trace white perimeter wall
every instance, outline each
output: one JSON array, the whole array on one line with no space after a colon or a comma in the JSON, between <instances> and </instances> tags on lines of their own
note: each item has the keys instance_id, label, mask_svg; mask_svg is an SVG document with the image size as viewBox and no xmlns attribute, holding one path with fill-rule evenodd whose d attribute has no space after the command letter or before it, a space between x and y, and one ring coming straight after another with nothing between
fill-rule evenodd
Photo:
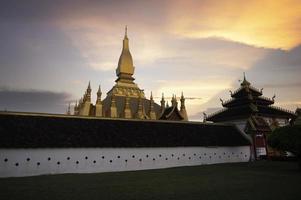
<instances>
[{"instance_id":1,"label":"white perimeter wall","mask_svg":"<svg viewBox=\"0 0 301 200\"><path fill-rule=\"evenodd\" d=\"M247 162L250 158L250 146L241 146L239 147L193 147L151 148L80 148L26 149L0 149L0 177L13 177L28 176L46 174L77 173L92 173L103 172L120 171L139 170L165 168L183 166L188 166L208 164L236 162Z\"/></svg>"}]
</instances>

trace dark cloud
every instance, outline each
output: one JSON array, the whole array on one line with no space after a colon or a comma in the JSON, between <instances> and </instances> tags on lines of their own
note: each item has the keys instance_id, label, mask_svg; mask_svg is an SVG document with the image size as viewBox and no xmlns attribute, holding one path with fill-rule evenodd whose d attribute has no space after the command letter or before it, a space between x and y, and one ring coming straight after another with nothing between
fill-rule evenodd
<instances>
[{"instance_id":1,"label":"dark cloud","mask_svg":"<svg viewBox=\"0 0 301 200\"><path fill-rule=\"evenodd\" d=\"M3 89L0 92L0 110L15 111L35 112L56 113L65 113L68 103L71 99L71 95L67 93L62 92L62 93L47 91L26 90L22 91Z\"/></svg>"}]
</instances>

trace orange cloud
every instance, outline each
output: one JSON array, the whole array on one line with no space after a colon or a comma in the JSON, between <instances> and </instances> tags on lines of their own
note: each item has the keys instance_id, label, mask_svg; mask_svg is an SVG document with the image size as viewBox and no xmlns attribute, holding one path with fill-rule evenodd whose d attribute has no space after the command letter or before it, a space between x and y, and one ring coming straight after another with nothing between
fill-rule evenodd
<instances>
[{"instance_id":1,"label":"orange cloud","mask_svg":"<svg viewBox=\"0 0 301 200\"><path fill-rule=\"evenodd\" d=\"M186 1L179 1L173 4L170 14L170 28L174 34L187 37L199 38L216 36L217 37L223 37L228 39L258 46L274 48L281 48L288 49L293 47L301 42L301 27L300 23L301 17L301 4L299 0L280 0L276 1L272 0L231 1L224 0L220 1L201 1L190 0Z\"/></svg>"}]
</instances>

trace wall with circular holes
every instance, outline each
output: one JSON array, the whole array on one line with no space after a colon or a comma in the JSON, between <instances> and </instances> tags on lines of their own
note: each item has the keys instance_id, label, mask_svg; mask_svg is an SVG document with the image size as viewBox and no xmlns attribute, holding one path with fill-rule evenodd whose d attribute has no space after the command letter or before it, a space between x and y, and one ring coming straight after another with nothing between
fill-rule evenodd
<instances>
[{"instance_id":1,"label":"wall with circular holes","mask_svg":"<svg viewBox=\"0 0 301 200\"><path fill-rule=\"evenodd\" d=\"M250 158L250 146L241 146L239 147L184 147L162 148L72 148L50 149L0 149L0 177L12 177L29 176L45 174L80 173L92 173L103 172L120 171L139 170L165 168L171 167L186 166L221 163L236 162L247 162Z\"/></svg>"}]
</instances>

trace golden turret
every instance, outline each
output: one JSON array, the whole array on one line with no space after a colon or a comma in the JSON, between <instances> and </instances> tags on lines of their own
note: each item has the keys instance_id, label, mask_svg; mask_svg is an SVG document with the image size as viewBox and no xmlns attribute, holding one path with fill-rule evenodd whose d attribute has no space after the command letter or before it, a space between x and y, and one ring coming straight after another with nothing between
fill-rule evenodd
<instances>
[{"instance_id":1,"label":"golden turret","mask_svg":"<svg viewBox=\"0 0 301 200\"><path fill-rule=\"evenodd\" d=\"M152 92L151 92L149 110L149 117L150 119L155 120L156 118L156 114L154 110L154 102Z\"/></svg>"}]
</instances>

